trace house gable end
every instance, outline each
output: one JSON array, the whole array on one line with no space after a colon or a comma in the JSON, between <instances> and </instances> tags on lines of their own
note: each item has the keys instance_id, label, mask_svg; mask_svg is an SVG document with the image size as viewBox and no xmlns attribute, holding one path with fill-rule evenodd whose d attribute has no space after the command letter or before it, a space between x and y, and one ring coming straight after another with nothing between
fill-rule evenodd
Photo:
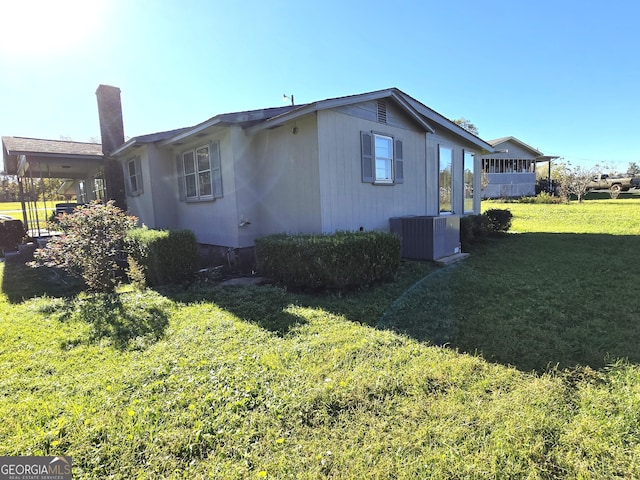
<instances>
[{"instance_id":1,"label":"house gable end","mask_svg":"<svg viewBox=\"0 0 640 480\"><path fill-rule=\"evenodd\" d=\"M403 97L398 89L388 89L379 91L356 95L325 100L302 106L281 115L273 117L246 129L248 134L252 134L265 129L275 128L296 119L319 111L351 107L357 109L358 104L365 104L372 101L375 102L382 101L388 104L395 104L397 108L404 111L407 118L413 119L414 124L418 126L424 131L433 133L434 129L431 126Z\"/></svg>"},{"instance_id":2,"label":"house gable end","mask_svg":"<svg viewBox=\"0 0 640 480\"><path fill-rule=\"evenodd\" d=\"M488 155L493 158L510 158L529 159L533 160L543 156L542 152L539 151L518 140L513 137L507 137L507 138L489 141L489 143L493 145L496 151L494 154Z\"/></svg>"},{"instance_id":3,"label":"house gable end","mask_svg":"<svg viewBox=\"0 0 640 480\"><path fill-rule=\"evenodd\" d=\"M392 97L367 101L335 108L336 112L388 126L406 129L415 129L417 126L419 130L424 130L423 124L417 122L415 117L407 113L406 109L399 105Z\"/></svg>"}]
</instances>

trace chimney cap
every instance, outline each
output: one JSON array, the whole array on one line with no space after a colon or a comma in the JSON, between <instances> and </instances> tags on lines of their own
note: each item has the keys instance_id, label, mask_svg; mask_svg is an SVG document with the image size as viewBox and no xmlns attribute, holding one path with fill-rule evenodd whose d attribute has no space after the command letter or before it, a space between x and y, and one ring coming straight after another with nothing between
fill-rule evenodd
<instances>
[{"instance_id":1,"label":"chimney cap","mask_svg":"<svg viewBox=\"0 0 640 480\"><path fill-rule=\"evenodd\" d=\"M108 85L104 84L100 84L96 90L96 94L106 91L114 91L121 92L121 89L118 87Z\"/></svg>"}]
</instances>

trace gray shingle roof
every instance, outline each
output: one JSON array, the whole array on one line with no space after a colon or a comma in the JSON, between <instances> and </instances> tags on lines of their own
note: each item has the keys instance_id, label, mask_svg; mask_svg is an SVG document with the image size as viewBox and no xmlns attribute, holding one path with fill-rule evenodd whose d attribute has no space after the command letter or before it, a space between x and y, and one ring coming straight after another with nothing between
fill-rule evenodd
<instances>
[{"instance_id":1,"label":"gray shingle roof","mask_svg":"<svg viewBox=\"0 0 640 480\"><path fill-rule=\"evenodd\" d=\"M8 155L39 154L91 156L103 156L101 144L77 142L60 140L50 140L19 137L2 136L2 142Z\"/></svg>"}]
</instances>

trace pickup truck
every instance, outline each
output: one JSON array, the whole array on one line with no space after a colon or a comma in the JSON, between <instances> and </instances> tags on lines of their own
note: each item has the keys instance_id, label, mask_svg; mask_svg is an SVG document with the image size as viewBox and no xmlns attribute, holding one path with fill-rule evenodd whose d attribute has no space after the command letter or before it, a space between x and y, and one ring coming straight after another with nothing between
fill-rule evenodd
<instances>
[{"instance_id":1,"label":"pickup truck","mask_svg":"<svg viewBox=\"0 0 640 480\"><path fill-rule=\"evenodd\" d=\"M609 189L615 191L627 191L632 187L640 185L640 183L633 184L636 179L640 182L640 177L628 176L611 176L607 174L598 174L593 177L587 186L588 190L601 189Z\"/></svg>"}]
</instances>

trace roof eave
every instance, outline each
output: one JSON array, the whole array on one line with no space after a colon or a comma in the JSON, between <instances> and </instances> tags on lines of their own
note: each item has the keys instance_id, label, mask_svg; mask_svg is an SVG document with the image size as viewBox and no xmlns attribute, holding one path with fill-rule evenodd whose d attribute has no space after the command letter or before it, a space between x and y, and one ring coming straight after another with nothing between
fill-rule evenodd
<instances>
[{"instance_id":1,"label":"roof eave","mask_svg":"<svg viewBox=\"0 0 640 480\"><path fill-rule=\"evenodd\" d=\"M132 138L116 149L110 153L110 156L115 157L117 157L121 155L130 148L136 148L141 146L141 145L137 140L137 138Z\"/></svg>"},{"instance_id":2,"label":"roof eave","mask_svg":"<svg viewBox=\"0 0 640 480\"><path fill-rule=\"evenodd\" d=\"M489 142L495 142L494 147L501 144L506 142L511 141L530 151L534 155L537 157L544 157L544 154L538 150L525 143L513 136L510 136L501 138L493 140Z\"/></svg>"},{"instance_id":3,"label":"roof eave","mask_svg":"<svg viewBox=\"0 0 640 480\"><path fill-rule=\"evenodd\" d=\"M220 117L216 116L194 127L162 141L158 142L158 145L162 147L169 146L186 139L187 138L202 132L207 129L222 123Z\"/></svg>"},{"instance_id":4,"label":"roof eave","mask_svg":"<svg viewBox=\"0 0 640 480\"><path fill-rule=\"evenodd\" d=\"M388 89L379 91L344 97L319 101L312 103L271 118L251 127L245 129L246 133L250 135L266 129L270 129L278 127L286 123L316 112L320 110L325 110L378 99L387 98L391 98L395 101L427 132L434 133L434 129L405 101L396 93L395 89Z\"/></svg>"},{"instance_id":5,"label":"roof eave","mask_svg":"<svg viewBox=\"0 0 640 480\"><path fill-rule=\"evenodd\" d=\"M442 125L450 130L454 133L475 145L481 150L481 154L492 153L495 151L492 145L475 135L469 132L446 117L405 93L397 89L398 94L402 96L407 102L420 116L424 116L427 120L431 120L436 123ZM417 108L412 105L412 102L416 104Z\"/></svg>"}]
</instances>

